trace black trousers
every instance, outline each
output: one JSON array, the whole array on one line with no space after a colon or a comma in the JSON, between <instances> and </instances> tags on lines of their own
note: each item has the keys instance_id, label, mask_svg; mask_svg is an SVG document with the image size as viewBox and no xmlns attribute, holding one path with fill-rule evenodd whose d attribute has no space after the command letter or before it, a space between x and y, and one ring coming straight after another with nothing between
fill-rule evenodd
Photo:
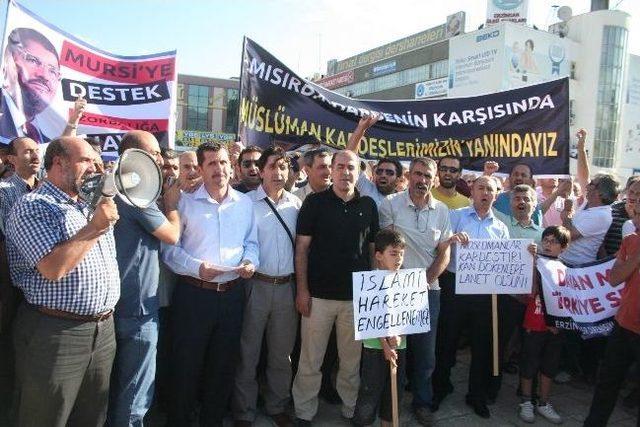
<instances>
[{"instance_id":1,"label":"black trousers","mask_svg":"<svg viewBox=\"0 0 640 427\"><path fill-rule=\"evenodd\" d=\"M438 398L444 395L446 390L452 388L449 376L451 368L455 365L455 352L451 360L451 351L445 351L445 337L448 341L452 333L450 330L454 321L455 274L445 270L439 278L439 285L441 289L440 298L440 308L436 339L436 362L434 371L432 375L432 384L434 397Z\"/></svg>"},{"instance_id":2,"label":"black trousers","mask_svg":"<svg viewBox=\"0 0 640 427\"><path fill-rule=\"evenodd\" d=\"M600 371L588 417L583 425L589 427L606 426L609 418L614 409L620 389L629 368L633 362L640 363L640 335L616 325L608 341L603 362ZM638 418L640 421L640 408Z\"/></svg>"},{"instance_id":3,"label":"black trousers","mask_svg":"<svg viewBox=\"0 0 640 427\"><path fill-rule=\"evenodd\" d=\"M197 400L201 401L199 426L221 426L233 388L236 365L240 356L240 341L244 303L244 291L242 283L225 292L202 289L179 281L174 291L172 306L172 348L170 381L172 394L169 413L168 426L191 426Z\"/></svg>"},{"instance_id":4,"label":"black trousers","mask_svg":"<svg viewBox=\"0 0 640 427\"><path fill-rule=\"evenodd\" d=\"M445 308L448 312L448 318L444 322L442 317L443 309L441 309L438 333L438 346L436 366L433 376L434 396L442 396L445 388L451 386L450 377L451 369L455 364L458 341L462 330L466 327L470 327L471 360L468 395L471 400L482 403L486 403L491 373L491 336L491 295L454 295L450 306Z\"/></svg>"}]
</instances>

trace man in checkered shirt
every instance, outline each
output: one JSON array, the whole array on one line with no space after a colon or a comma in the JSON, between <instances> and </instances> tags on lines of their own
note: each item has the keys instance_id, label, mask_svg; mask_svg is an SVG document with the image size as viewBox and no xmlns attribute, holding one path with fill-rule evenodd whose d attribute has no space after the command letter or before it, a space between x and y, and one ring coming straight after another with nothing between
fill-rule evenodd
<instances>
[{"instance_id":1,"label":"man in checkered shirt","mask_svg":"<svg viewBox=\"0 0 640 427\"><path fill-rule=\"evenodd\" d=\"M14 327L17 388L20 392L16 410L16 425L51 426L75 425L103 426L106 416L110 374L115 351L115 340L112 313L119 296L120 288L112 226L118 218L117 209L112 199L102 199L92 216L86 205L78 199L79 188L87 175L95 172L94 161L95 152L86 141L73 137L62 137L51 142L45 155L44 163L48 178L39 188L19 200L12 210L6 224L7 251L13 284L23 291L26 302L19 308Z\"/></svg>"}]
</instances>

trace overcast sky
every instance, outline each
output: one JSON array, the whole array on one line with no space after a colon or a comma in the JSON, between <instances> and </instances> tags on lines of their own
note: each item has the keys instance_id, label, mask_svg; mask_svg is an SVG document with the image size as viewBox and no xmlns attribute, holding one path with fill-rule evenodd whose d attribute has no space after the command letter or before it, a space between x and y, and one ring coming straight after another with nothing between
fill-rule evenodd
<instances>
[{"instance_id":1,"label":"overcast sky","mask_svg":"<svg viewBox=\"0 0 640 427\"><path fill-rule=\"evenodd\" d=\"M326 61L332 58L341 59L444 23L446 16L461 10L466 12L466 32L475 30L486 19L486 0L396 0L392 1L332 0L238 0L234 1L176 0L21 0L22 4L51 23L104 50L123 55L135 55L178 49L178 72L211 77L227 78L239 75L242 38L246 34L304 77L326 72ZM590 11L590 0L530 0L529 22L544 30L558 19L553 6L569 5L575 15ZM632 20L629 37L629 51L640 55L640 0L610 0L610 7L630 13Z\"/></svg>"}]
</instances>

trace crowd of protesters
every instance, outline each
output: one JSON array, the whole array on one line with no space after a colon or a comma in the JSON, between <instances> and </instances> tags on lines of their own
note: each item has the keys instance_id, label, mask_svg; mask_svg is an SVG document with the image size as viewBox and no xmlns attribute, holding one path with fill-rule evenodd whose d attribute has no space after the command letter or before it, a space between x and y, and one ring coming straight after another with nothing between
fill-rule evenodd
<instances>
[{"instance_id":1,"label":"crowd of protesters","mask_svg":"<svg viewBox=\"0 0 640 427\"><path fill-rule=\"evenodd\" d=\"M379 416L383 426L392 423L389 362L398 368L398 389L411 392L411 408L417 424L428 426L454 386L450 377L462 339L469 345L471 356L466 402L482 419L491 417L490 405L499 399L501 376L492 376L491 296L455 294L456 247L475 239L532 238L531 254L541 253L577 265L615 254L611 285L626 282L612 335L603 339L581 340L577 334L555 328L546 318L537 275L531 295L499 298L500 372L519 372L521 404L514 410L525 423L539 418L561 424L563 411L550 403L552 382L583 374L596 388L585 426L605 426L625 379L638 386L637 365L640 359L640 177L631 177L622 192L614 175L590 175L584 131L578 132L578 170L575 179L533 179L537 172L522 162L506 172L490 160L479 175L463 175L461 158L413 158L407 168L397 160L382 159L372 164L358 157L360 139L378 118L366 117L359 122L344 150L333 152L319 145L291 155L282 148L202 143L194 153L161 149L153 134L134 130L123 137L118 150L141 149L154 158L164 177L161 198L146 209L137 208L118 198L102 198L92 211L79 195L84 179L113 165L101 163L99 148L71 132L50 142L44 154L28 136L14 139L5 147L0 168L1 293L0 344L4 419L16 426L140 426L153 403L167 415L167 426L219 425L230 416L236 426L251 426L260 410L277 426L310 425L318 412L319 398L341 405L341 415L357 427L372 424ZM351 273L376 269L422 268L426 271L431 327L428 333L355 341ZM71 130L83 111L81 101L70 118Z\"/></svg>"}]
</instances>

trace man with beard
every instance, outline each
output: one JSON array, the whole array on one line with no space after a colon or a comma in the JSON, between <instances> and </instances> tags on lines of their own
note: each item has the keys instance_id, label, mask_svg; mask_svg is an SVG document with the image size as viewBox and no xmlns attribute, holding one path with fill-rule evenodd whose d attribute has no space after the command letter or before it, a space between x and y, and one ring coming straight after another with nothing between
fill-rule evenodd
<instances>
[{"instance_id":1,"label":"man with beard","mask_svg":"<svg viewBox=\"0 0 640 427\"><path fill-rule=\"evenodd\" d=\"M385 197L396 192L396 187L398 182L403 175L403 166L398 160L385 158L379 160L375 167L373 182L368 178L364 170L360 171L356 187L362 196L369 196L375 201L378 208ZM351 151L357 154L361 140L364 136L365 132L379 120L379 116L375 115L361 117L356 128L349 139L346 149Z\"/></svg>"},{"instance_id":2,"label":"man with beard","mask_svg":"<svg viewBox=\"0 0 640 427\"><path fill-rule=\"evenodd\" d=\"M456 187L461 175L462 170L460 160L456 157L448 155L439 159L438 164L438 179L439 185L431 190L433 197L442 202L450 209L457 209L465 207L469 205L469 198L458 192Z\"/></svg>"},{"instance_id":3,"label":"man with beard","mask_svg":"<svg viewBox=\"0 0 640 427\"><path fill-rule=\"evenodd\" d=\"M454 290L452 317L445 327L438 331L443 334L439 343L442 346L433 376L435 408L453 389L450 379L450 372L455 363L458 339L465 326L471 326L471 360L468 392L466 399L467 404L473 407L475 413L484 418L490 418L490 413L487 405L487 393L491 372L491 295L456 295ZM472 206L450 211L452 230L463 244L467 244L469 239L509 239L509 234L506 225L496 218L491 210L497 194L496 183L492 177L482 176L474 181L472 188ZM447 270L455 275L456 267L455 246Z\"/></svg>"},{"instance_id":4,"label":"man with beard","mask_svg":"<svg viewBox=\"0 0 640 427\"><path fill-rule=\"evenodd\" d=\"M241 151L235 170L241 182L233 187L237 192L246 193L257 189L261 182L259 171L257 164L262 152L262 148L255 146L249 146Z\"/></svg>"},{"instance_id":5,"label":"man with beard","mask_svg":"<svg viewBox=\"0 0 640 427\"><path fill-rule=\"evenodd\" d=\"M26 28L16 28L9 34L4 66L5 78L1 99L0 138L7 141L18 136L27 136L39 143L49 142L50 138L42 133L38 124L36 116L47 108L55 96L60 80L60 70L58 53L52 43L40 33L32 29Z\"/></svg>"},{"instance_id":6,"label":"man with beard","mask_svg":"<svg viewBox=\"0 0 640 427\"><path fill-rule=\"evenodd\" d=\"M94 150L81 138L63 137L49 143L44 159L47 178L37 189L21 198L13 208L6 225L7 250L13 283L23 291L26 303L19 308L15 321L14 338L16 357L16 389L20 390L16 411L16 425L51 426L74 425L103 427L106 416L110 374L116 347L112 313L121 292L112 225L119 219L114 199L102 198L92 215L87 205L78 199L79 190L85 177L94 172Z\"/></svg>"},{"instance_id":7,"label":"man with beard","mask_svg":"<svg viewBox=\"0 0 640 427\"><path fill-rule=\"evenodd\" d=\"M440 290L438 279L449 263L451 236L449 211L445 205L434 198L430 192L436 173L436 164L434 160L426 158L417 158L412 160L409 169L409 190L391 195L383 201L379 208L381 227L390 227L402 234L406 241L404 261L402 268L425 268L429 287L428 295L431 330L426 333L408 335L408 348L411 352L409 375L413 398L412 407L417 420L422 425L431 425L432 419L429 408L432 403L432 392L431 375L435 366L435 350L440 300Z\"/></svg>"}]
</instances>

